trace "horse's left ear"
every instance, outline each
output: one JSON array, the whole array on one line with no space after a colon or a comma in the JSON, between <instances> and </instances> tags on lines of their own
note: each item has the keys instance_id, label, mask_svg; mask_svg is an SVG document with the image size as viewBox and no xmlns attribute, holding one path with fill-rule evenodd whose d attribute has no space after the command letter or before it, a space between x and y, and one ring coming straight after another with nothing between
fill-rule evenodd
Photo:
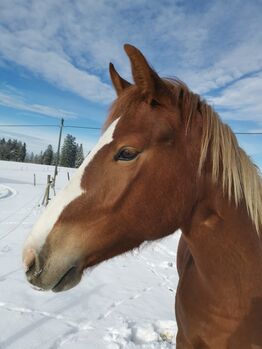
<instances>
[{"instance_id":1,"label":"horse's left ear","mask_svg":"<svg viewBox=\"0 0 262 349\"><path fill-rule=\"evenodd\" d=\"M168 88L162 80L154 70L150 66L142 53L135 47L125 43L124 48L130 60L131 64L133 78L135 83L141 91L143 95L145 95L149 103L155 102L159 102L160 97L166 95Z\"/></svg>"},{"instance_id":2,"label":"horse's left ear","mask_svg":"<svg viewBox=\"0 0 262 349\"><path fill-rule=\"evenodd\" d=\"M116 91L118 96L123 92L123 90L130 86L131 86L131 84L120 76L116 70L113 64L111 62L109 65L109 69L111 80Z\"/></svg>"}]
</instances>

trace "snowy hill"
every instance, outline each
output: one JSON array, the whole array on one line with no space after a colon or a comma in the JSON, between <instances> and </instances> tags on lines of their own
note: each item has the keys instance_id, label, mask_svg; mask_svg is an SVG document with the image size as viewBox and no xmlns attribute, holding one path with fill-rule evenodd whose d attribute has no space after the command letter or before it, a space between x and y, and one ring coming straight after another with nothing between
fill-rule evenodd
<instances>
[{"instance_id":1,"label":"snowy hill","mask_svg":"<svg viewBox=\"0 0 262 349\"><path fill-rule=\"evenodd\" d=\"M47 174L53 174L53 167L49 166L0 161L0 349L54 349L58 348L67 349L166 349L175 348L176 325L175 321L174 302L178 277L175 264L177 244L179 237L178 233L128 254L115 258L96 267L92 272L88 272L77 287L64 293L56 294L49 292L37 292L26 282L21 265L21 251L24 240L42 210L40 204L43 198ZM74 173L73 169L60 168L57 183L60 188L67 183L67 172ZM36 186L32 185L34 173L36 177Z\"/></svg>"}]
</instances>

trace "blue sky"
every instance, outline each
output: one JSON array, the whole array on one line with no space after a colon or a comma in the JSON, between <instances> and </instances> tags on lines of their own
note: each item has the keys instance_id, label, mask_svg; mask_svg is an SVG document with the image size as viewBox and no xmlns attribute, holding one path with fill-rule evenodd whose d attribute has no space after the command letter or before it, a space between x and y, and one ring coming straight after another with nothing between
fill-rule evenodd
<instances>
[{"instance_id":1,"label":"blue sky","mask_svg":"<svg viewBox=\"0 0 262 349\"><path fill-rule=\"evenodd\" d=\"M59 118L64 117L66 125L74 125L100 127L103 123L109 107L115 96L109 79L108 64L111 60L126 79L131 79L129 62L123 50L123 43L130 43L139 47L161 76L176 76L185 81L191 89L205 97L215 108L224 120L230 124L234 131L262 131L262 2L253 0L246 2L235 0L230 1L196 0L179 1L133 0L120 1L62 0L0 0L0 124L59 124ZM58 131L56 127L51 128L29 127L0 127L0 137L15 137L27 142L31 150L38 152L50 143L56 147ZM239 141L257 163L262 164L262 136L240 136ZM83 143L86 151L92 146L99 135L99 131L80 130L67 128L64 133L70 132L76 136L79 142Z\"/></svg>"}]
</instances>

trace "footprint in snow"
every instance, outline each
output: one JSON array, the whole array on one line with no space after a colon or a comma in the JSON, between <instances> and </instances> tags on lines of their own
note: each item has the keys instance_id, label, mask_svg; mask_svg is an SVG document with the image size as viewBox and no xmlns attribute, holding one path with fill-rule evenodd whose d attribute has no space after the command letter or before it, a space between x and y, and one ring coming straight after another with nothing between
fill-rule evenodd
<instances>
[{"instance_id":1,"label":"footprint in snow","mask_svg":"<svg viewBox=\"0 0 262 349\"><path fill-rule=\"evenodd\" d=\"M107 349L121 349L127 347L127 343L129 348L154 349L175 349L175 341L177 329L176 321L166 320L160 320L153 323L146 323L142 324L130 323L126 322L122 328L116 329L112 328L108 328L108 334L104 338L105 341L108 342Z\"/></svg>"},{"instance_id":2,"label":"footprint in snow","mask_svg":"<svg viewBox=\"0 0 262 349\"><path fill-rule=\"evenodd\" d=\"M0 254L4 254L9 252L10 250L11 252L11 247L8 245L3 246L0 250Z\"/></svg>"}]
</instances>

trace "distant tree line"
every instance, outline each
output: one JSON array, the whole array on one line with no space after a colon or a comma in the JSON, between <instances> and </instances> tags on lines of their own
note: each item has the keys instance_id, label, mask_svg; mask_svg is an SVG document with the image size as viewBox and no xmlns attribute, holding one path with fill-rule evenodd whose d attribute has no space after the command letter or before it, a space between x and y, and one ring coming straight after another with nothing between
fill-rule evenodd
<instances>
[{"instance_id":1,"label":"distant tree line","mask_svg":"<svg viewBox=\"0 0 262 349\"><path fill-rule=\"evenodd\" d=\"M0 140L0 159L4 160L15 161L19 161L24 162L26 157L26 144L19 141L15 139L11 139L5 140L5 138L1 139Z\"/></svg>"},{"instance_id":2,"label":"distant tree line","mask_svg":"<svg viewBox=\"0 0 262 349\"><path fill-rule=\"evenodd\" d=\"M42 151L38 154L32 153L27 153L26 147L26 143L23 143L15 139L8 139L2 138L0 141L0 160L4 160L33 163L49 165L55 165L57 158L57 153L53 151L52 145L48 145L45 151ZM83 147L82 144L78 144L75 137L69 134L65 138L61 149L61 153L59 159L59 164L60 166L76 168L80 166L84 159Z\"/></svg>"}]
</instances>

